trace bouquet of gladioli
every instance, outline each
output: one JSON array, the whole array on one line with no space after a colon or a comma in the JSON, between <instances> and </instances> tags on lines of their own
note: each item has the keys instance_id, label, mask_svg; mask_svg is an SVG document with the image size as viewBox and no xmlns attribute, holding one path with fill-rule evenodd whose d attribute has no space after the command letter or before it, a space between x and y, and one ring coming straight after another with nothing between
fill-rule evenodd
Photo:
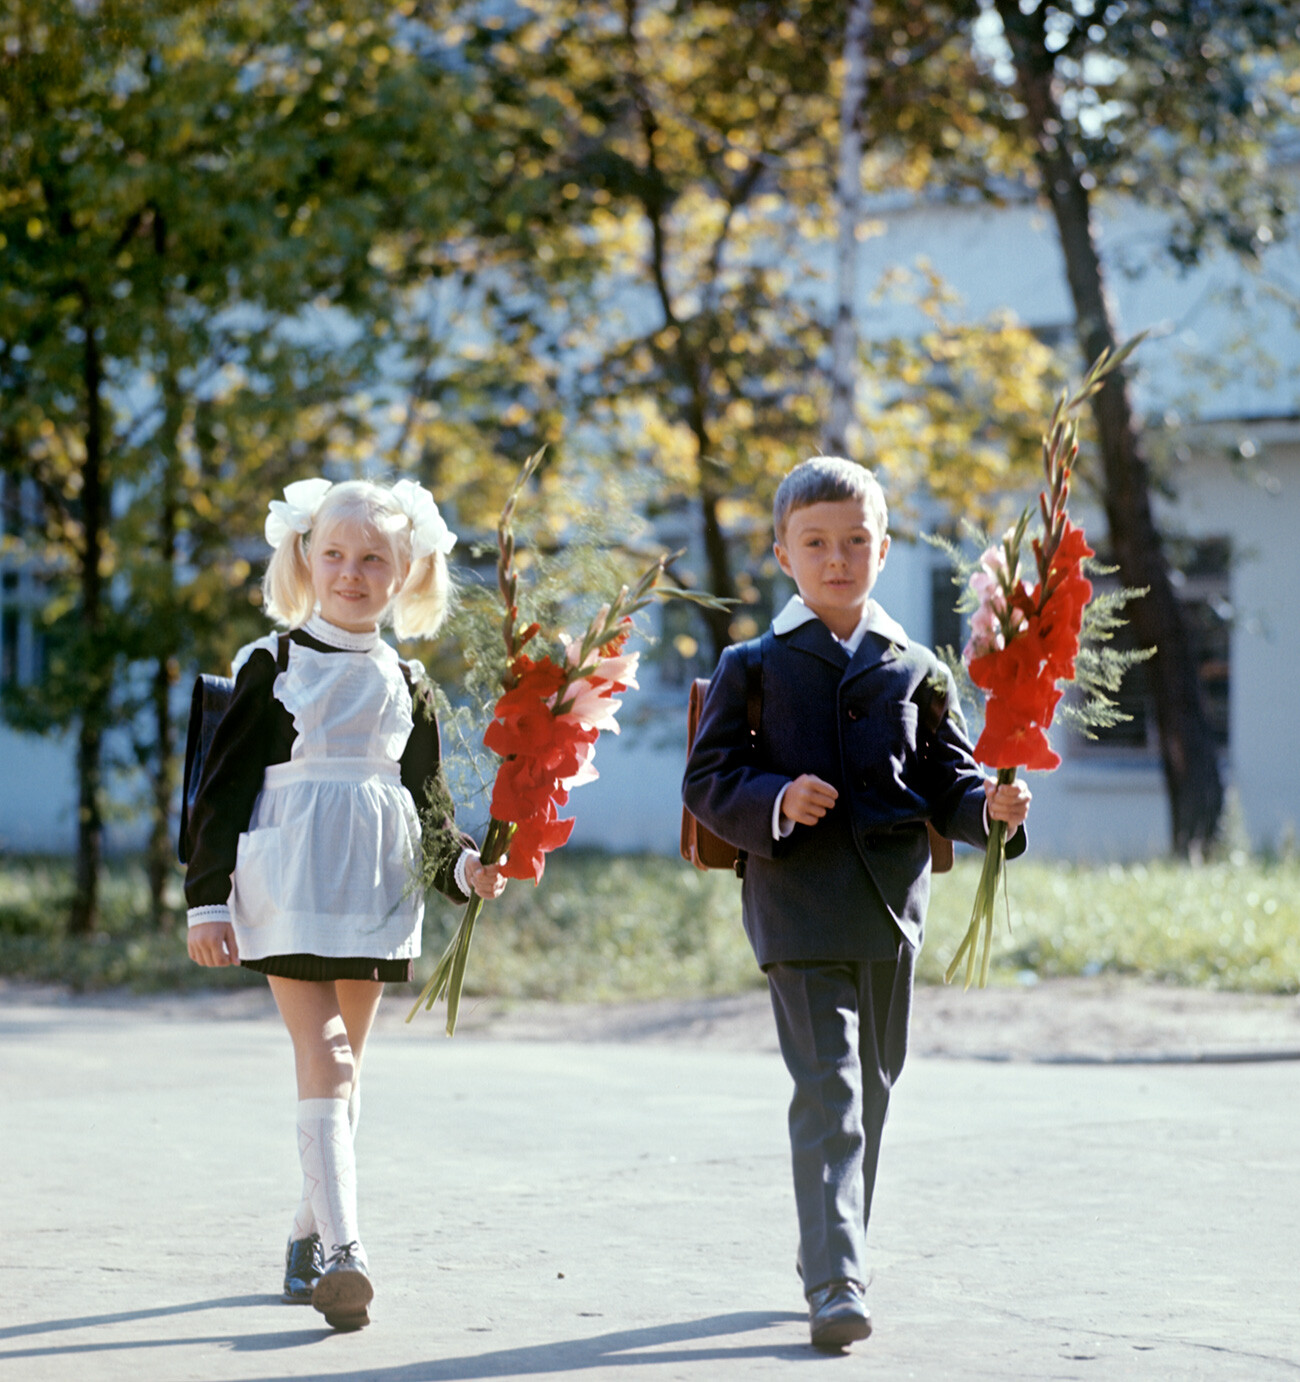
<instances>
[{"instance_id":1,"label":"bouquet of gladioli","mask_svg":"<svg viewBox=\"0 0 1300 1382\"><path fill-rule=\"evenodd\" d=\"M677 589L656 589L670 558L666 555L649 567L633 587L622 586L617 596L597 611L580 640L557 634L557 658L546 652L535 658L525 651L542 631L535 621L520 629L513 517L520 493L542 459L540 450L525 464L502 511L498 527L498 584L505 610L502 626L507 664L502 679L504 688L483 737L484 745L501 758L493 786L489 822L480 856L484 865L500 864L504 877L541 882L547 853L566 844L575 822L558 816L572 789L598 777L593 764L596 740L603 729L617 734L618 693L634 688L639 654L623 651L632 630L632 616L656 597L684 599L710 607L721 603L711 597ZM453 1036L473 933L484 900L474 894L456 932L406 1019L446 995L448 1036Z\"/></svg>"},{"instance_id":2,"label":"bouquet of gladioli","mask_svg":"<svg viewBox=\"0 0 1300 1382\"><path fill-rule=\"evenodd\" d=\"M1103 379L1139 344L1140 336L1115 353L1102 353L1075 394L1062 393L1042 443L1047 485L1038 498L1043 532L1031 541L1036 581L1031 585L1022 573L1022 552L1031 512L1027 507L1013 529L981 555L968 584L976 603L971 619L971 635L962 655L972 682L985 692L984 727L973 752L976 760L996 770L998 784L1014 782L1018 768L1053 771L1060 763L1046 736L1063 693L1060 683L1074 681L1086 608L1092 596L1092 585L1083 572L1083 561L1094 555L1081 528L1070 522L1067 509L1071 472L1078 450L1076 411L1100 388ZM1005 864L1006 823L993 819L969 927L946 972L944 982L950 982L965 958L967 988L977 974L981 988L988 980L995 899Z\"/></svg>"}]
</instances>

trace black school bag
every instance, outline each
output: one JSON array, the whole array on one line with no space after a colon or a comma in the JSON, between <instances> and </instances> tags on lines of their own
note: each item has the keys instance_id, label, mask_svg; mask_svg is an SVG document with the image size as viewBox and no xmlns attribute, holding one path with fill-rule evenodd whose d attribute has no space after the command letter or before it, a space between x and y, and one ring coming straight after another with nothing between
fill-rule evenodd
<instances>
[{"instance_id":1,"label":"black school bag","mask_svg":"<svg viewBox=\"0 0 1300 1382\"><path fill-rule=\"evenodd\" d=\"M200 674L196 677L191 698L183 773L177 846L178 859L183 864L188 863L193 842L190 838L189 823L215 732L232 699L235 683L233 678L210 674ZM282 673L288 666L289 634L283 633L278 636L277 669Z\"/></svg>"}]
</instances>

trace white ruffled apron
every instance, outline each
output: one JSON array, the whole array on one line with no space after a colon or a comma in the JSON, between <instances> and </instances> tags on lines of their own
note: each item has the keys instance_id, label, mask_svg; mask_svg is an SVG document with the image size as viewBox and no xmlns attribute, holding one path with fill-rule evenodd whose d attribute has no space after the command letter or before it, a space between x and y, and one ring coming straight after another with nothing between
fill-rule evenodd
<instances>
[{"instance_id":1,"label":"white ruffled apron","mask_svg":"<svg viewBox=\"0 0 1300 1382\"><path fill-rule=\"evenodd\" d=\"M382 642L369 652L322 652L291 644L288 669L276 678L273 694L292 714L297 733L289 762L268 767L247 831L240 837L230 905L240 956L254 960L287 953L398 959L418 956L424 896L415 879L421 829L411 796L401 782L399 760L413 725L410 695L396 653Z\"/></svg>"}]
</instances>

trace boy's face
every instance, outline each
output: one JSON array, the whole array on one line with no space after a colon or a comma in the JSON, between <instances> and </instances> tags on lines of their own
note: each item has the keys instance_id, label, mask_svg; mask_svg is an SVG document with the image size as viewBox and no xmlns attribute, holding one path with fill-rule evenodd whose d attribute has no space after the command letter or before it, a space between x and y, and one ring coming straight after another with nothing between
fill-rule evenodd
<instances>
[{"instance_id":1,"label":"boy's face","mask_svg":"<svg viewBox=\"0 0 1300 1382\"><path fill-rule=\"evenodd\" d=\"M837 637L847 638L861 620L872 589L886 558L890 538L875 533L864 499L847 499L817 503L791 511L786 523L785 541L774 544L774 553L783 571L793 579L803 600Z\"/></svg>"}]
</instances>

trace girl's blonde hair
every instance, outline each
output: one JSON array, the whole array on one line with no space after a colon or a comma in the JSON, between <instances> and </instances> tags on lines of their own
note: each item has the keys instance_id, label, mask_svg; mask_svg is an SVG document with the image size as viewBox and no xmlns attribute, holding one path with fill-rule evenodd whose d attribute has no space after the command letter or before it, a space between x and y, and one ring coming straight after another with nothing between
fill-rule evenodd
<instances>
[{"instance_id":1,"label":"girl's blonde hair","mask_svg":"<svg viewBox=\"0 0 1300 1382\"><path fill-rule=\"evenodd\" d=\"M385 613L399 638L432 637L441 626L449 609L451 589L445 556L440 552L412 560L411 521L388 488L366 480L336 483L326 493L313 518L310 532L303 534L290 530L272 553L263 581L264 608L274 621L290 629L303 626L316 608L308 555L312 542L321 541L338 523L351 522L370 529L384 541L397 567L406 570L406 578Z\"/></svg>"}]
</instances>

